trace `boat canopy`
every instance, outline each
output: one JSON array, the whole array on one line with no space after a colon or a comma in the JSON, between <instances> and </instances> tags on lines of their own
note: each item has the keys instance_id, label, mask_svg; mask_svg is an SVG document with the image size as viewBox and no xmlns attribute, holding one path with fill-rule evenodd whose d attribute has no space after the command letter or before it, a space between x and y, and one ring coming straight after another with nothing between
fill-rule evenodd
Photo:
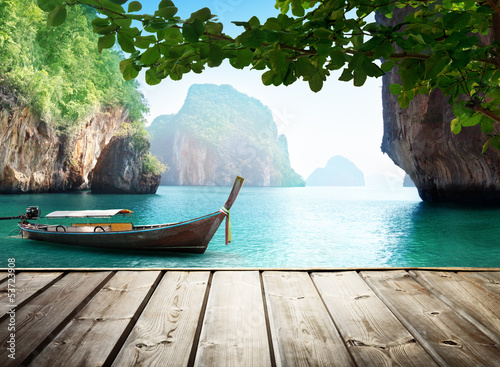
<instances>
[{"instance_id":1,"label":"boat canopy","mask_svg":"<svg viewBox=\"0 0 500 367\"><path fill-rule=\"evenodd\" d=\"M111 217L118 214L132 214L133 212L127 209L112 209L108 210L91 210L69 211L55 211L50 213L45 216L47 218L75 218L98 217Z\"/></svg>"}]
</instances>

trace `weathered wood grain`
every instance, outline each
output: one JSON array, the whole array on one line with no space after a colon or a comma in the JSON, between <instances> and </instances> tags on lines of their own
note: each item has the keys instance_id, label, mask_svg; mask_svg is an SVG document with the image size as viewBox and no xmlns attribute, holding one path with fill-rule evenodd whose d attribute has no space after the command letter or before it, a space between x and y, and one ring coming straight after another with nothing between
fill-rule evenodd
<instances>
[{"instance_id":1,"label":"weathered wood grain","mask_svg":"<svg viewBox=\"0 0 500 367\"><path fill-rule=\"evenodd\" d=\"M8 276L8 272L2 271L4 272L0 272L0 284L6 280Z\"/></svg>"},{"instance_id":2,"label":"weathered wood grain","mask_svg":"<svg viewBox=\"0 0 500 367\"><path fill-rule=\"evenodd\" d=\"M323 273L313 273L311 276L335 323L358 366L420 366L425 367L436 366L436 364L408 331L396 318L357 273L353 272Z\"/></svg>"},{"instance_id":3,"label":"weathered wood grain","mask_svg":"<svg viewBox=\"0 0 500 367\"><path fill-rule=\"evenodd\" d=\"M37 357L31 364L35 366L102 366L113 353L113 350L122 338L124 332L129 332L131 328L131 323L135 321L153 290L160 276L160 271L146 271L142 272L128 271L121 271L116 274L99 292L67 325L58 335Z\"/></svg>"},{"instance_id":4,"label":"weathered wood grain","mask_svg":"<svg viewBox=\"0 0 500 367\"><path fill-rule=\"evenodd\" d=\"M428 289L438 298L450 306L458 313L476 326L490 338L500 345L500 294L497 296L474 284L474 283L459 275L451 272L432 272L410 271L410 274L416 278L418 282L425 286Z\"/></svg>"},{"instance_id":5,"label":"weathered wood grain","mask_svg":"<svg viewBox=\"0 0 500 367\"><path fill-rule=\"evenodd\" d=\"M15 313L15 360L8 357L9 351L7 347L10 336L8 329L9 318L0 323L0 360L3 366L17 366L33 352L45 339L54 337L60 325L79 310L85 303L108 279L113 274L109 272L93 272L91 273L72 273L68 274L47 289L41 294L34 298Z\"/></svg>"},{"instance_id":6,"label":"weathered wood grain","mask_svg":"<svg viewBox=\"0 0 500 367\"><path fill-rule=\"evenodd\" d=\"M496 295L500 295L500 271L498 272L480 272L482 273L474 272L459 272L458 274L467 279L474 282L479 286L492 293Z\"/></svg>"},{"instance_id":7,"label":"weathered wood grain","mask_svg":"<svg viewBox=\"0 0 500 367\"><path fill-rule=\"evenodd\" d=\"M249 366L271 366L271 360L262 292L259 272L243 272L219 271L214 274L195 361L194 366Z\"/></svg>"},{"instance_id":8,"label":"weathered wood grain","mask_svg":"<svg viewBox=\"0 0 500 367\"><path fill-rule=\"evenodd\" d=\"M269 318L270 329L275 357L277 366L353 366L354 363L328 312L314 286L308 274L304 272L281 272L267 271L262 274Z\"/></svg>"},{"instance_id":9,"label":"weathered wood grain","mask_svg":"<svg viewBox=\"0 0 500 367\"><path fill-rule=\"evenodd\" d=\"M454 309L450 307L435 297L424 287L417 282L406 271L387 271L385 272L362 272L362 275L379 297L409 330L435 360L442 365L461 366L500 366L500 350L494 342L472 324L455 313Z\"/></svg>"},{"instance_id":10,"label":"weathered wood grain","mask_svg":"<svg viewBox=\"0 0 500 367\"><path fill-rule=\"evenodd\" d=\"M140 316L114 362L112 366L172 366L177 367L188 365L199 322L210 277L210 272L180 272L172 271L165 274L146 307Z\"/></svg>"},{"instance_id":11,"label":"weathered wood grain","mask_svg":"<svg viewBox=\"0 0 500 367\"><path fill-rule=\"evenodd\" d=\"M31 272L22 272L15 275L14 282L10 285L14 287L14 293L15 297L12 299L16 302L11 303L8 294L9 285L10 281L5 282L4 284L0 285L0 320L4 319L7 311L12 308L13 304L18 308L27 302L33 297L44 290L53 282L64 274L61 272L49 272L45 273Z\"/></svg>"}]
</instances>

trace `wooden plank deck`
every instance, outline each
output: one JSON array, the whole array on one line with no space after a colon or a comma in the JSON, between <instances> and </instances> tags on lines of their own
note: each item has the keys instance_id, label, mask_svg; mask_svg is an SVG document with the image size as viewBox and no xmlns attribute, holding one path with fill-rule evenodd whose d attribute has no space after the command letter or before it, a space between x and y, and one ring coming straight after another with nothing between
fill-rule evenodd
<instances>
[{"instance_id":1,"label":"wooden plank deck","mask_svg":"<svg viewBox=\"0 0 500 367\"><path fill-rule=\"evenodd\" d=\"M500 269L411 269L250 270L108 269L16 269L14 298L10 297L7 272L0 269L0 366L311 366L500 366Z\"/></svg>"}]
</instances>

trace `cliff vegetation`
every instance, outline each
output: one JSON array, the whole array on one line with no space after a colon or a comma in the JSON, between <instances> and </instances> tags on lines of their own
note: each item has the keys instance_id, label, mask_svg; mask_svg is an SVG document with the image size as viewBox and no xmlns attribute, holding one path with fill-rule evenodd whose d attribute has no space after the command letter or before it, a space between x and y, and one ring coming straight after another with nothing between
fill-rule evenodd
<instances>
[{"instance_id":1,"label":"cliff vegetation","mask_svg":"<svg viewBox=\"0 0 500 367\"><path fill-rule=\"evenodd\" d=\"M68 21L56 28L46 26L46 15L33 0L5 0L0 3L0 84L15 92L17 99L30 107L40 115L41 119L63 131L76 126L91 114L96 106L121 105L128 109L131 120L141 119L147 108L137 87L137 81L126 82L121 76L118 64L123 57L116 51L104 50L101 54L97 50L97 35L93 33L91 23L96 17L96 13L92 8L81 6L70 7L67 13Z\"/></svg>"},{"instance_id":2,"label":"cliff vegetation","mask_svg":"<svg viewBox=\"0 0 500 367\"><path fill-rule=\"evenodd\" d=\"M9 193L84 190L89 188L93 170L103 149L117 131L125 124L134 127L134 141L142 141L141 146L129 145L142 155L135 162L146 175L158 175L162 168L161 164L148 152L149 144L143 116L148 109L136 81L125 81L122 77L118 65L123 56L119 50L98 50L98 35L92 32L92 21L97 18L95 10L90 7L78 5L67 9L67 22L57 28L46 26L48 16L39 8L35 0L1 0L0 5L0 128L0 192Z\"/></svg>"}]
</instances>

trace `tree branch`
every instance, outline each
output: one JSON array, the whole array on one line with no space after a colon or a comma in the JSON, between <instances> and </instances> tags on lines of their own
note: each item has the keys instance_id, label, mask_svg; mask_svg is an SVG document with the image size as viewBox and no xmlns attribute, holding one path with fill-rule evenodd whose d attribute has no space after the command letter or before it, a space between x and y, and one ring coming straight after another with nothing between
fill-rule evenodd
<instances>
[{"instance_id":1,"label":"tree branch","mask_svg":"<svg viewBox=\"0 0 500 367\"><path fill-rule=\"evenodd\" d=\"M476 105L472 107L473 110L482 114L490 118L496 122L496 123L500 123L500 115L495 114L495 113L484 108L479 105Z\"/></svg>"}]
</instances>

